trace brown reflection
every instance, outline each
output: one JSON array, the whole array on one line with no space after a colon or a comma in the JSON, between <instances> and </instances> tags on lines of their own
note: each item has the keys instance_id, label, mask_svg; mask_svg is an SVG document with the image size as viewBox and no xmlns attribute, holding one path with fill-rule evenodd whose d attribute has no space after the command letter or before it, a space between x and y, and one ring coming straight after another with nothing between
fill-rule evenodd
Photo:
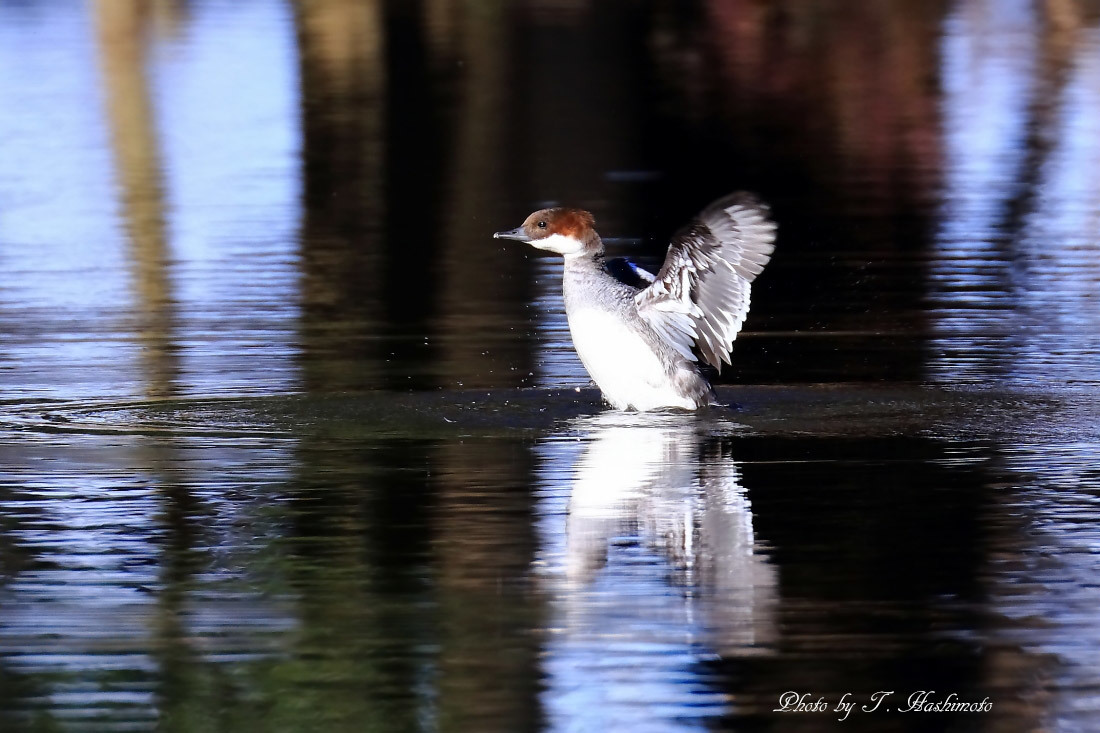
<instances>
[{"instance_id":1,"label":"brown reflection","mask_svg":"<svg viewBox=\"0 0 1100 733\"><path fill-rule=\"evenodd\" d=\"M779 250L767 276L754 289L754 314L739 345L732 375L769 380L778 361L785 379L921 379L921 337L928 329L922 306L925 296L920 268L905 258L928 247L943 164L938 104L939 33L947 2L914 0L885 3L716 0L665 6L649 32L658 86L655 103L669 110L665 147L659 153L672 181L690 183L661 192L669 201L668 231L705 200L701 188L753 187L772 203L780 226ZM793 333L782 338L755 339L770 332Z\"/></svg>"},{"instance_id":2,"label":"brown reflection","mask_svg":"<svg viewBox=\"0 0 1100 733\"><path fill-rule=\"evenodd\" d=\"M361 372L385 358L377 350L377 330L384 321L384 308L380 295L383 279L378 266L383 231L385 151L384 34L381 3L373 0L299 0L295 3L301 84L302 150L304 213L301 237L302 264L303 346L305 353L330 357L312 360L303 367L306 381L312 388L372 385L374 374Z\"/></svg>"},{"instance_id":3,"label":"brown reflection","mask_svg":"<svg viewBox=\"0 0 1100 733\"><path fill-rule=\"evenodd\" d=\"M202 663L203 652L191 628L193 621L188 612L194 602L194 587L209 559L207 554L199 549L210 544L204 538L206 526L202 522L202 516L211 514L205 503L194 495L189 485L182 443L174 440L147 445L144 456L161 486L162 510L158 522L162 530L157 609L152 631L153 644L152 655L158 665L156 689L160 711L167 720L184 721L200 699L209 672ZM185 730L184 726L177 724L167 729Z\"/></svg>"},{"instance_id":4,"label":"brown reflection","mask_svg":"<svg viewBox=\"0 0 1100 733\"><path fill-rule=\"evenodd\" d=\"M306 379L314 388L425 387L434 383L433 317L438 313L437 253L440 237L440 194L449 143L443 121L446 106L434 78L432 49L425 24L423 2L346 2L342 0L301 0L297 4L302 89L304 192L306 207L302 236L304 269L304 327L307 352L340 352L340 359L306 364Z\"/></svg>"},{"instance_id":5,"label":"brown reflection","mask_svg":"<svg viewBox=\"0 0 1100 733\"><path fill-rule=\"evenodd\" d=\"M384 64L383 17L380 3L372 0L300 0L295 4L302 89L304 194L311 219L306 223L305 241L308 245L314 235L323 242L332 236L344 240L377 232L383 165ZM373 247L370 241L343 241L347 249L369 251ZM325 282L308 281L310 287L323 287Z\"/></svg>"},{"instance_id":6,"label":"brown reflection","mask_svg":"<svg viewBox=\"0 0 1100 733\"><path fill-rule=\"evenodd\" d=\"M155 117L146 73L148 38L154 20L175 17L171 10L176 4L169 1L150 3L143 0L97 0L93 6L119 200L131 254L130 258L139 318L137 336L141 344L147 395L164 396L177 393L179 371L175 339L175 308L168 268L170 256L165 211L163 177Z\"/></svg>"},{"instance_id":7,"label":"brown reflection","mask_svg":"<svg viewBox=\"0 0 1100 733\"><path fill-rule=\"evenodd\" d=\"M1067 42L1076 45L1080 40L1079 35L1083 30L1100 22L1100 2L1096 0L1039 0L1036 7L1042 24L1041 31L1049 37L1044 42L1062 43Z\"/></svg>"},{"instance_id":8,"label":"brown reflection","mask_svg":"<svg viewBox=\"0 0 1100 733\"><path fill-rule=\"evenodd\" d=\"M439 447L435 469L438 498L434 526L441 614L438 703L441 729L512 732L539 729L540 638L531 632L544 626L542 602L531 591L529 574L536 546L533 527L532 458L529 448L519 442L448 442Z\"/></svg>"},{"instance_id":9,"label":"brown reflection","mask_svg":"<svg viewBox=\"0 0 1100 733\"><path fill-rule=\"evenodd\" d=\"M529 292L527 278L520 276L525 253L489 246L488 232L500 227L472 213L500 211L501 191L512 162L508 143L512 138L509 91L516 82L512 60L516 51L505 3L450 2L447 23L434 19L431 27L447 27L448 35L435 31L441 41L434 46L447 54L443 59L462 59L462 73L456 81L458 92L453 127L455 145L446 188L441 243L440 305L446 328L459 337L445 339L441 348L442 366L449 378L466 386L521 384L530 364L509 351L501 355L496 347L503 342L519 343L518 335L507 330L516 317L509 305L525 301ZM436 8L431 17L444 15Z\"/></svg>"},{"instance_id":10,"label":"brown reflection","mask_svg":"<svg viewBox=\"0 0 1100 733\"><path fill-rule=\"evenodd\" d=\"M854 4L836 0L818 2L741 0L734 2L701 2L698 16L688 21L682 18L671 28L685 27L687 35L667 36L669 27L655 26L656 56L670 92L679 95L680 82L674 72L692 64L698 73L684 86L695 91L681 100L700 118L723 121L745 143L761 144L755 156L786 168L800 162L806 169L799 172L824 183L836 178L860 184L852 192L874 197L863 205L880 214L911 211L934 195L941 165L937 87L939 31L947 3L942 1L906 0L888 3ZM915 237L884 241L885 246L913 245ZM842 193L824 186L819 194L828 198ZM777 128L762 131L762 122Z\"/></svg>"},{"instance_id":11,"label":"brown reflection","mask_svg":"<svg viewBox=\"0 0 1100 733\"><path fill-rule=\"evenodd\" d=\"M534 551L530 492L530 450L518 441L481 442L329 439L304 440L296 453L301 474L290 488L285 549L279 560L299 601L293 654L271 666L270 684L278 691L300 680L301 684L275 703L269 719L308 728L315 720L391 730L419 729L428 721L441 730L520 731L537 729L538 635L531 630L541 628L541 606L526 582Z\"/></svg>"},{"instance_id":12,"label":"brown reflection","mask_svg":"<svg viewBox=\"0 0 1100 733\"><path fill-rule=\"evenodd\" d=\"M120 207L130 249L131 269L135 287L138 339L141 344L146 397L169 397L178 394L181 369L178 358L176 306L170 273L171 257L158 129L147 72L150 36L157 28L171 33L178 27L183 5L173 0L97 0L93 6ZM196 551L202 526L196 521L208 509L188 488L189 477L179 439L146 440L137 451L141 468L156 477L163 500L159 523L163 531L159 573L158 612L155 619L153 655L159 665L156 690L159 708L172 728L179 726L203 681L199 655L187 626L187 604L193 580L201 568L202 558Z\"/></svg>"},{"instance_id":13,"label":"brown reflection","mask_svg":"<svg viewBox=\"0 0 1100 733\"><path fill-rule=\"evenodd\" d=\"M339 353L339 359L315 359L305 367L314 388L428 387L438 384L488 385L519 384L529 370L516 346L523 338L505 327L515 322L528 288L526 253L500 252L489 236L508 215L484 217L486 210L516 215L527 205L507 206L514 160L507 145L515 46L506 5L456 2L345 2L341 0L299 0L295 5L298 24L302 90L304 186L306 205L303 236L306 353Z\"/></svg>"}]
</instances>

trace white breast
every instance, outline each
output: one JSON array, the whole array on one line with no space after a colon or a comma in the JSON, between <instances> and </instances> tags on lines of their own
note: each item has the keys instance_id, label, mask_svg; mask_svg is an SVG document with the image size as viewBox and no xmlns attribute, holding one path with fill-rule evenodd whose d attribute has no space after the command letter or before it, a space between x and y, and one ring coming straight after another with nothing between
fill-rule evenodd
<instances>
[{"instance_id":1,"label":"white breast","mask_svg":"<svg viewBox=\"0 0 1100 733\"><path fill-rule=\"evenodd\" d=\"M618 409L632 407L639 410L648 410L666 407L694 408L694 403L689 399L679 395L674 388L664 365L640 334L625 325L611 313L594 309L582 309L569 313L568 320L575 348L587 370L609 401Z\"/></svg>"}]
</instances>

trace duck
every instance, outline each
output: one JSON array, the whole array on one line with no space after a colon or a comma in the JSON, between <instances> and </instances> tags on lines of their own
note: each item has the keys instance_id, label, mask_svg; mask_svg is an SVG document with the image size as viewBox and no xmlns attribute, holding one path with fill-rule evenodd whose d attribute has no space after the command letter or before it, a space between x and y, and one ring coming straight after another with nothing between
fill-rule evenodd
<instances>
[{"instance_id":1,"label":"duck","mask_svg":"<svg viewBox=\"0 0 1100 733\"><path fill-rule=\"evenodd\" d=\"M715 391L705 372L708 366L720 373L722 366L731 364L733 344L749 312L752 283L772 258L776 229L769 207L752 193L736 192L715 200L672 236L662 267L654 274L626 259L608 259L592 213L579 208L555 207L534 211L518 228L494 233L496 239L514 240L563 257L563 301L573 345L583 365L611 407L620 410L695 410L717 404Z\"/></svg>"}]
</instances>

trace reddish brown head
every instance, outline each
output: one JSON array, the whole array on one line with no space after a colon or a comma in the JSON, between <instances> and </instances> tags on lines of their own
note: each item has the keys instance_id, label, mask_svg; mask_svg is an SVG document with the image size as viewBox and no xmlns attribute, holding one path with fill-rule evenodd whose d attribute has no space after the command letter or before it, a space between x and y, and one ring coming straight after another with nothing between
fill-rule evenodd
<instances>
[{"instance_id":1,"label":"reddish brown head","mask_svg":"<svg viewBox=\"0 0 1100 733\"><path fill-rule=\"evenodd\" d=\"M594 217L586 210L560 207L536 211L526 218L522 226L512 230L494 233L494 238L511 239L528 243L537 248L557 253L568 257L586 254L598 254L603 248L600 239L594 228Z\"/></svg>"}]
</instances>

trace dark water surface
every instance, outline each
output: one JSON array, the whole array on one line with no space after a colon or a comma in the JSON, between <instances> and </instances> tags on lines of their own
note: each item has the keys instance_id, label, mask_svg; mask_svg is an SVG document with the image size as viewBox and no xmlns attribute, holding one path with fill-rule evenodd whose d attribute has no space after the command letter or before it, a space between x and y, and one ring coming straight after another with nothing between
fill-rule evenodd
<instances>
[{"instance_id":1,"label":"dark water surface","mask_svg":"<svg viewBox=\"0 0 1100 733\"><path fill-rule=\"evenodd\" d=\"M264 0L47 0L0 3L0 731L670 731L674 730L1095 731L1100 724L1100 4L1085 0L584 2ZM550 200L589 207L617 251L659 258L669 233L712 198L743 187L771 201L781 237L719 393L733 406L696 415L615 413L604 409L571 349L560 299L560 262L489 237ZM991 705L986 712L901 712L918 692ZM830 712L775 712L787 691L826 701Z\"/></svg>"}]
</instances>

